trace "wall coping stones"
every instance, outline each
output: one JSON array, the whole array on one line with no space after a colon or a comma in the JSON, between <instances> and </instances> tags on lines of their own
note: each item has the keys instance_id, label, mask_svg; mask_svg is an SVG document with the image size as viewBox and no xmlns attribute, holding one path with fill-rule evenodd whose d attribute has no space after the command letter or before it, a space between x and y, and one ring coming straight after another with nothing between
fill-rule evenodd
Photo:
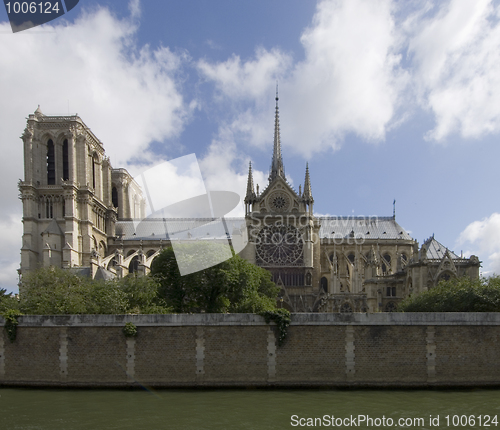
<instances>
[{"instance_id":1,"label":"wall coping stones","mask_svg":"<svg viewBox=\"0 0 500 430\"><path fill-rule=\"evenodd\" d=\"M131 322L138 326L266 326L263 316L252 314L214 314L203 313L197 314L141 315L27 315L19 317L19 327L87 327L91 326L104 327L124 326L126 322ZM495 326L500 325L500 313L487 312L481 313L449 312L451 313L352 313L348 314L334 313L296 313L291 315L291 325L341 325L397 325L421 325L425 326L434 325L460 325L471 326L490 325ZM4 326L4 319L0 316L0 326Z\"/></svg>"}]
</instances>

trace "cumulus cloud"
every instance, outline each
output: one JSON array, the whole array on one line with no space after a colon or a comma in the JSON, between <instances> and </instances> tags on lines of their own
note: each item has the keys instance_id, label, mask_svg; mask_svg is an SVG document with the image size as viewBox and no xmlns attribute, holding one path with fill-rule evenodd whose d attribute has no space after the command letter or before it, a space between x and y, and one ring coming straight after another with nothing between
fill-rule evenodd
<instances>
[{"instance_id":1,"label":"cumulus cloud","mask_svg":"<svg viewBox=\"0 0 500 430\"><path fill-rule=\"evenodd\" d=\"M283 75L291 64L291 57L277 49L268 51L261 47L256 49L255 58L242 62L241 57L234 55L224 62L216 63L211 63L204 59L198 61L198 67L200 71L206 78L214 82L218 91L228 97L234 99L243 98L250 98L258 102L260 99L269 95L269 91L273 88L274 82L277 78Z\"/></svg>"},{"instance_id":2,"label":"cumulus cloud","mask_svg":"<svg viewBox=\"0 0 500 430\"><path fill-rule=\"evenodd\" d=\"M233 217L245 216L243 201L245 197L248 177L248 166L249 158L242 153L238 151L233 133L232 127L223 127L219 132L218 136L212 141L207 153L200 162L200 167L204 176L207 189L216 191L221 190L232 191L238 194L241 199L240 204L226 216ZM253 177L255 185L260 184L262 189L262 185L266 183L265 173L253 167Z\"/></svg>"},{"instance_id":3,"label":"cumulus cloud","mask_svg":"<svg viewBox=\"0 0 500 430\"><path fill-rule=\"evenodd\" d=\"M470 254L479 255L484 260L483 267L483 271L488 274L496 273L500 275L500 213L493 213L492 215L479 221L475 221L468 225L461 233L457 241L457 246L468 246L466 254Z\"/></svg>"},{"instance_id":4,"label":"cumulus cloud","mask_svg":"<svg viewBox=\"0 0 500 430\"><path fill-rule=\"evenodd\" d=\"M357 0L353 1L323 1L319 3L311 26L302 35L301 40L307 58L296 66L288 86L297 90L293 92L294 109L289 120L290 137L294 136L296 148L307 155L314 151L329 147L335 148L338 144L338 138L348 133L353 133L367 140L376 141L384 138L388 127L395 117L401 93L407 83L407 74L400 66L400 55L397 51L399 42L395 28L392 3L384 0L374 1Z\"/></svg>"},{"instance_id":5,"label":"cumulus cloud","mask_svg":"<svg viewBox=\"0 0 500 430\"><path fill-rule=\"evenodd\" d=\"M454 133L466 138L477 138L489 133L498 133L500 129L500 105L496 99L500 89L500 5L489 0L480 0L472 2L465 0L452 0L442 3L429 18L425 15L417 17L411 15L407 21L409 33L409 51L414 67L413 76L421 104L432 111L435 117L436 125L426 136L430 139L441 141Z\"/></svg>"},{"instance_id":6,"label":"cumulus cloud","mask_svg":"<svg viewBox=\"0 0 500 430\"><path fill-rule=\"evenodd\" d=\"M17 292L18 290L17 284L18 280L17 270L20 265L20 251L22 240L22 228L21 217L16 214L12 214L0 218L0 228L2 232L2 237L0 251L0 288L4 288L11 292Z\"/></svg>"},{"instance_id":7,"label":"cumulus cloud","mask_svg":"<svg viewBox=\"0 0 500 430\"><path fill-rule=\"evenodd\" d=\"M198 63L199 69L206 79L212 80L220 93L235 98L247 98L253 105L233 119L232 124L234 132L249 129L248 141L256 145L264 127L268 129L273 77L280 77L280 87L286 100L282 107L281 117L283 144L307 156L328 148L337 148L339 138L348 133L354 133L368 140L382 140L395 116L402 88L406 85L407 75L399 66L400 56L396 50L398 43L390 0L369 1L365 0L335 1L320 1L311 25L302 34L301 41L305 54L305 60L292 64L290 56L277 49L269 51L258 49L254 58L243 61L236 55L223 62L211 64L204 60Z\"/></svg>"},{"instance_id":8,"label":"cumulus cloud","mask_svg":"<svg viewBox=\"0 0 500 430\"><path fill-rule=\"evenodd\" d=\"M198 62L199 71L205 79L214 83L221 101L241 102L230 120L235 133L244 132L244 142L262 146L264 128L268 128L274 79L279 78L282 97L281 116L283 144L308 157L317 152L338 148L346 135L352 133L368 141L376 142L384 139L388 131L399 126L409 119L417 106L429 110L435 119L435 127L424 137L441 142L454 133L466 138L477 138L500 131L500 105L495 98L500 88L500 5L491 0L409 3L386 0L323 0L318 3L311 25L304 30L300 39L304 52L304 60L294 62L292 55L277 49L257 49L253 58L243 59L236 55L216 64L203 59Z\"/></svg>"},{"instance_id":9,"label":"cumulus cloud","mask_svg":"<svg viewBox=\"0 0 500 430\"><path fill-rule=\"evenodd\" d=\"M0 109L3 115L2 142L14 142L11 146L20 148L21 144L18 138L24 127L23 118L40 104L43 112L48 115L78 113L104 143L108 154L116 165L124 165L132 157L145 151L151 141L164 139L180 134L189 112L180 91L176 74L187 60L186 54L174 54L166 46L153 50L147 46L138 47L134 43L134 35L137 28L130 20L118 20L105 8L83 14L72 24L60 24L42 26L36 33L3 34L0 55L2 97L0 101ZM137 2L131 2L135 14L138 6ZM1 24L2 30L7 30L8 24Z\"/></svg>"},{"instance_id":10,"label":"cumulus cloud","mask_svg":"<svg viewBox=\"0 0 500 430\"><path fill-rule=\"evenodd\" d=\"M131 17L119 20L104 8L82 12L72 25L63 20L12 35L9 23L0 23L1 42L0 47L0 86L3 94L0 98L2 155L9 163L4 163L0 172L2 204L0 215L4 232L15 232L16 240L3 241L4 255L0 254L3 275L0 279L0 287L11 267L19 267L18 252L21 234L18 220L13 227L11 219L21 220L21 205L18 199L17 179L23 177L23 151L20 137L26 124L25 119L39 104L46 115L65 115L77 113L103 142L115 168L125 166L133 158L153 159L147 150L151 141L163 141L180 134L195 104L186 102L182 95L180 73L190 60L187 54L182 52L173 53L167 46L153 49L148 46L138 46L135 37L140 9L138 0L129 3Z\"/></svg>"}]
</instances>

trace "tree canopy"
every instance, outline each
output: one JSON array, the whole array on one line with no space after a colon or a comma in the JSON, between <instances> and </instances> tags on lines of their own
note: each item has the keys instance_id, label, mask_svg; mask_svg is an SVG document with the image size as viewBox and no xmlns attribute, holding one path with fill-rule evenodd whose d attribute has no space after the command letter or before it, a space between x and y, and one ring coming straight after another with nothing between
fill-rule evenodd
<instances>
[{"instance_id":1,"label":"tree canopy","mask_svg":"<svg viewBox=\"0 0 500 430\"><path fill-rule=\"evenodd\" d=\"M153 262L151 275L138 277L131 275L123 278L106 281L93 280L74 271L51 267L46 267L26 273L22 278L19 288L19 300L0 289L0 314L10 309L14 309L26 314L52 315L63 314L153 314L175 312L240 312L259 313L276 310L276 300L279 290L271 280L269 272L250 263L238 256L206 269L184 276L180 275L173 248L167 248ZM219 251L218 245L201 246L202 252L211 253L207 261L216 258ZM200 255L200 244L198 243L198 255ZM193 254L186 252L187 257Z\"/></svg>"},{"instance_id":2,"label":"tree canopy","mask_svg":"<svg viewBox=\"0 0 500 430\"><path fill-rule=\"evenodd\" d=\"M168 248L163 250L153 262L151 272L160 284L159 294L167 303L173 307L174 312L246 312L257 313L267 310L272 310L276 308L276 300L279 290L271 280L270 273L266 270L252 264L237 255L216 265L200 271L183 276L181 276L173 249ZM205 252L214 253L218 252L217 246L207 244Z\"/></svg>"},{"instance_id":3,"label":"tree canopy","mask_svg":"<svg viewBox=\"0 0 500 430\"><path fill-rule=\"evenodd\" d=\"M468 277L456 278L446 281L442 281L435 287L416 296L409 297L399 304L398 311L403 312L500 312L500 277L494 276L495 277L476 279L472 280Z\"/></svg>"},{"instance_id":4,"label":"tree canopy","mask_svg":"<svg viewBox=\"0 0 500 430\"><path fill-rule=\"evenodd\" d=\"M136 313L166 313L170 310L157 295L159 286L153 278L131 276L109 281L97 281L68 270L52 267L45 267L28 273L23 276L20 286L20 298L17 308L25 314L41 314L45 315L58 314L113 314Z\"/></svg>"}]
</instances>

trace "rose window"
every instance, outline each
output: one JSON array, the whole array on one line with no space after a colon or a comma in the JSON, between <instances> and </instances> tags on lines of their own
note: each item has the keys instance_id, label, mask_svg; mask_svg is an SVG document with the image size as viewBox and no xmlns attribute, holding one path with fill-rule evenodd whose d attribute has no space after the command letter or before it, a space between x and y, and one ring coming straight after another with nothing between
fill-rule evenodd
<instances>
[{"instance_id":1,"label":"rose window","mask_svg":"<svg viewBox=\"0 0 500 430\"><path fill-rule=\"evenodd\" d=\"M259 233L256 240L257 260L257 264L267 266L298 266L303 265L303 241L302 236L299 230L293 226L278 225L264 227Z\"/></svg>"},{"instance_id":2,"label":"rose window","mask_svg":"<svg viewBox=\"0 0 500 430\"><path fill-rule=\"evenodd\" d=\"M269 196L268 201L268 205L272 211L279 212L283 212L287 211L290 207L291 203L290 197L285 193L281 191L275 191Z\"/></svg>"}]
</instances>

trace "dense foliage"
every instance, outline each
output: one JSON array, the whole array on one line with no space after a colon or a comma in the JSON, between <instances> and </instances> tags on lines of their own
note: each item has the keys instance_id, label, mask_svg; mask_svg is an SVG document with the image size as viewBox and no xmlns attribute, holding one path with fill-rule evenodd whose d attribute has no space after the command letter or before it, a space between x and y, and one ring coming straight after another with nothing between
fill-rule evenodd
<instances>
[{"instance_id":1,"label":"dense foliage","mask_svg":"<svg viewBox=\"0 0 500 430\"><path fill-rule=\"evenodd\" d=\"M0 313L5 314L10 308L26 314L43 315L74 314L154 314L174 312L240 312L259 313L276 308L276 299L279 289L270 281L270 273L237 256L201 271L184 276L180 275L173 249L168 247L155 259L152 269L152 275L139 277L133 276L107 281L97 281L81 275L74 271L50 267L29 272L23 276L19 289L19 299L0 289ZM220 251L220 246L210 246L201 250L212 258Z\"/></svg>"},{"instance_id":2,"label":"dense foliage","mask_svg":"<svg viewBox=\"0 0 500 430\"><path fill-rule=\"evenodd\" d=\"M409 297L398 305L398 311L405 312L500 312L500 278L496 276L494 277L477 279L473 280L467 277L452 279L440 282L437 286L416 296Z\"/></svg>"},{"instance_id":3,"label":"dense foliage","mask_svg":"<svg viewBox=\"0 0 500 430\"><path fill-rule=\"evenodd\" d=\"M274 310L267 310L260 313L261 317L262 315L268 325L272 321L276 323L276 325L278 332L278 346L282 345L286 339L288 332L288 328L290 324L291 320L291 316L289 311L285 309L278 309Z\"/></svg>"},{"instance_id":4,"label":"dense foliage","mask_svg":"<svg viewBox=\"0 0 500 430\"><path fill-rule=\"evenodd\" d=\"M166 313L170 310L157 295L159 286L153 278L131 276L109 281L97 281L78 274L70 270L49 267L30 272L23 276L20 286L19 302L15 308L19 309L26 314L40 314L44 315L59 314L114 314L137 313Z\"/></svg>"},{"instance_id":5,"label":"dense foliage","mask_svg":"<svg viewBox=\"0 0 500 430\"><path fill-rule=\"evenodd\" d=\"M15 298L11 292L7 294L7 290L5 289L0 289L0 314L4 314L7 310L14 309L18 309L19 305L18 301L16 297Z\"/></svg>"},{"instance_id":6,"label":"dense foliage","mask_svg":"<svg viewBox=\"0 0 500 430\"><path fill-rule=\"evenodd\" d=\"M242 312L257 313L267 310L272 310L276 308L276 300L279 290L271 280L269 272L250 263L237 255L221 263L198 272L182 276L180 274L174 252L172 248L167 248L153 261L151 272L160 284L159 294L167 303L173 307L174 312L182 313L187 312ZM213 254L222 251L217 246L207 244L204 252Z\"/></svg>"}]
</instances>

